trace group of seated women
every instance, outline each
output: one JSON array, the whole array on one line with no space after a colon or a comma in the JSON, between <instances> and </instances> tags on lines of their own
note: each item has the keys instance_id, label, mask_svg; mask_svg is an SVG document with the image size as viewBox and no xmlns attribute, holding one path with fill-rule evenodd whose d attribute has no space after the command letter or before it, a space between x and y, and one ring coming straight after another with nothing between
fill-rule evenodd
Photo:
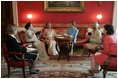
<instances>
[{"instance_id":1,"label":"group of seated women","mask_svg":"<svg viewBox=\"0 0 118 79\"><path fill-rule=\"evenodd\" d=\"M37 59L42 60L48 60L49 59L49 55L54 55L54 56L58 55L58 52L56 48L56 42L54 38L54 36L58 35L57 34L53 28L50 27L52 27L51 23L47 23L41 31L40 39L39 41L35 34L36 33L33 29L33 27L31 23L27 23L25 26L26 32L25 31L26 40L30 42L30 41L34 41L34 46L38 51L39 52L38 55ZM75 21L72 21L71 26L68 30L67 33L67 35L71 35L74 36L74 43L76 43L78 33L78 29L76 28ZM48 47L47 52L45 46L46 44ZM73 50L71 50L71 53L73 53Z\"/></svg>"}]
</instances>

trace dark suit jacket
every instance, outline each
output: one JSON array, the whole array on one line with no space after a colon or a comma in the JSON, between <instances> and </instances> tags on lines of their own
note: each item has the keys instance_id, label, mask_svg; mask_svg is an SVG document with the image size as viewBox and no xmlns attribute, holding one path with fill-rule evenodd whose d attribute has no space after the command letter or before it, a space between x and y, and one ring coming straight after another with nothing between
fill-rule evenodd
<instances>
[{"instance_id":1,"label":"dark suit jacket","mask_svg":"<svg viewBox=\"0 0 118 79\"><path fill-rule=\"evenodd\" d=\"M18 43L16 39L9 35L7 35L6 45L8 50L11 51L22 52L26 52L26 48L23 47Z\"/></svg>"},{"instance_id":2,"label":"dark suit jacket","mask_svg":"<svg viewBox=\"0 0 118 79\"><path fill-rule=\"evenodd\" d=\"M13 52L20 52L24 53L28 50L27 49L23 47L19 44L15 38L9 35L7 35L6 44L8 51ZM13 56L15 55L10 55L10 57L18 59L16 58L19 57L18 55ZM18 57L16 57L16 56L17 56Z\"/></svg>"}]
</instances>

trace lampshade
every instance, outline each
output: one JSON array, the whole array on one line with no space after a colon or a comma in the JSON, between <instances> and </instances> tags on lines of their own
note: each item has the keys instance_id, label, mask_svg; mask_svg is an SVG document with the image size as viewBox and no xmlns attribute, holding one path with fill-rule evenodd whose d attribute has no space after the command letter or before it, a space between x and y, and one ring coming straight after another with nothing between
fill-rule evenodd
<instances>
[{"instance_id":1,"label":"lampshade","mask_svg":"<svg viewBox=\"0 0 118 79\"><path fill-rule=\"evenodd\" d=\"M103 14L99 13L98 12L97 17L98 20L102 19L102 15Z\"/></svg>"},{"instance_id":2,"label":"lampshade","mask_svg":"<svg viewBox=\"0 0 118 79\"><path fill-rule=\"evenodd\" d=\"M32 14L30 13L28 13L27 16L28 19L31 19L32 18Z\"/></svg>"}]
</instances>

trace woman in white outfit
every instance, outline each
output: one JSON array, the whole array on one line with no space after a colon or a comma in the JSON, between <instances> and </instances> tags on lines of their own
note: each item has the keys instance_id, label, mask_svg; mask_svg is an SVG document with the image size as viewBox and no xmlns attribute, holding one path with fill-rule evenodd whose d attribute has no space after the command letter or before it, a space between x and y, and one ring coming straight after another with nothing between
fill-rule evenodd
<instances>
[{"instance_id":1,"label":"woman in white outfit","mask_svg":"<svg viewBox=\"0 0 118 79\"><path fill-rule=\"evenodd\" d=\"M42 31L42 39L43 37L42 41L46 43L48 46L48 54L51 55L58 55L58 53L56 49L56 41L54 40L54 36L56 36L57 35L55 31L55 29L54 31L51 27L51 23L47 23Z\"/></svg>"},{"instance_id":2,"label":"woman in white outfit","mask_svg":"<svg viewBox=\"0 0 118 79\"><path fill-rule=\"evenodd\" d=\"M84 54L88 53L88 49L96 50L95 49L97 45L98 47L101 42L102 35L101 34L100 30L97 28L99 28L99 24L96 22L92 22L92 29L93 27L92 35L90 37L90 41L89 39L90 43L86 43L83 48L85 48L83 50L83 54Z\"/></svg>"},{"instance_id":3,"label":"woman in white outfit","mask_svg":"<svg viewBox=\"0 0 118 79\"><path fill-rule=\"evenodd\" d=\"M37 49L39 53L38 52L39 55L37 59L44 61L42 60L48 60L49 58L46 52L45 48L45 44L39 40L38 39L35 34L35 30L34 32L33 27L31 23L27 23L25 26L26 32L25 31L26 40L30 42L30 41L34 41L34 45L36 49Z\"/></svg>"}]
</instances>

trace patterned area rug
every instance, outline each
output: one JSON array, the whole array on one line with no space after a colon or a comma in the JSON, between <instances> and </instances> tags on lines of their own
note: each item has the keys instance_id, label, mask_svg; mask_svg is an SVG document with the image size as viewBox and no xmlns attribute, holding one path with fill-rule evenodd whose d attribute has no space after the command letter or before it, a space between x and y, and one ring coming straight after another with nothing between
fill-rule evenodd
<instances>
[{"instance_id":1,"label":"patterned area rug","mask_svg":"<svg viewBox=\"0 0 118 79\"><path fill-rule=\"evenodd\" d=\"M76 56L71 56L70 61L69 63L66 59L67 58L62 57L59 62L58 60L57 62L57 57L51 57L50 60L44 62L38 61L37 60L36 69L39 69L40 70L39 74L35 74L31 75L29 74L29 70L27 66L26 69L26 76L29 78L92 78L91 72L90 74L88 71L90 69L91 63L91 57L82 57L79 55L74 55ZM11 70L10 77L13 78L23 78L23 76L22 69L18 68L14 68L16 69L11 68ZM1 73L2 71L1 76L3 78L7 78L7 67L6 63L2 63L1 66ZM108 72L106 77L109 78L117 78L117 72ZM101 78L103 77L102 72L101 70L99 73L95 73L93 77L96 78Z\"/></svg>"}]
</instances>

